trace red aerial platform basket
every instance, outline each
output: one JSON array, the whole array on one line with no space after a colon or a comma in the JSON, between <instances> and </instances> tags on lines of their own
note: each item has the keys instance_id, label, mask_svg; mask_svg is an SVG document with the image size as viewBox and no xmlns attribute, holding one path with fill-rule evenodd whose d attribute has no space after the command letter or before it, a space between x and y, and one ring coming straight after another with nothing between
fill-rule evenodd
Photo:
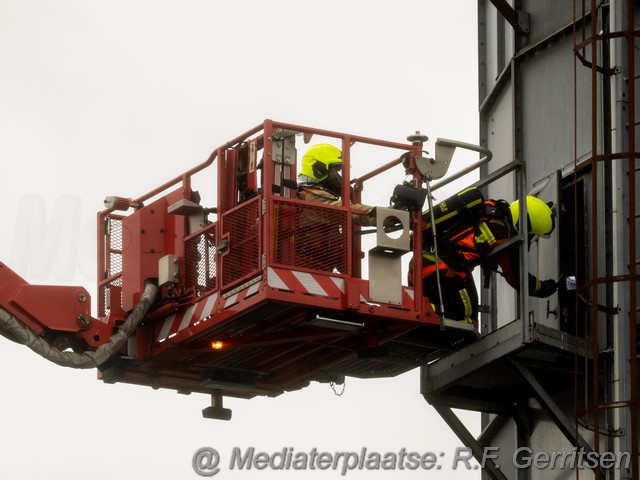
<instances>
[{"instance_id":1,"label":"red aerial platform basket","mask_svg":"<svg viewBox=\"0 0 640 480\"><path fill-rule=\"evenodd\" d=\"M231 413L222 408L222 396L249 398L259 395L273 396L306 386L310 381L341 382L346 375L363 378L395 376L431 361L476 336L473 326L457 322L444 323L434 312L430 301L421 295L421 278L412 287L401 281L399 265L415 261L415 271L420 271L421 251L411 252L422 244L421 211L378 210L378 226L384 214L402 220L404 233L368 251L375 274L363 279L363 247L372 229L354 224L350 200L359 204L363 188L384 178L410 177L409 185L419 189L424 180L415 167L415 157L422 153L422 142L396 143L267 120L215 150L207 161L137 199L109 197L107 210L98 213L98 318L115 330L139 300L146 281L158 282L161 294L122 352L102 367L101 378L107 382L123 382L213 395L213 405L204 411L205 416L228 418ZM297 197L296 176L304 149L317 142L331 142L343 150L343 204L327 205L302 200ZM210 188L217 191L216 205L207 205L193 188L193 177L213 171ZM350 178L350 172L365 165L373 168L356 178ZM396 185L386 180L385 187Z\"/></svg>"}]
</instances>

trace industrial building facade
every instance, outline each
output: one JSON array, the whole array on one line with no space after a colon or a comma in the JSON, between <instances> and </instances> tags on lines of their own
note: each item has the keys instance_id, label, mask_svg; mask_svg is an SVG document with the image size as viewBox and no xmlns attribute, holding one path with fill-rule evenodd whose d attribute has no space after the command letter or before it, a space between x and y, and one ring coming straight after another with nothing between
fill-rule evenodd
<instances>
[{"instance_id":1,"label":"industrial building facade","mask_svg":"<svg viewBox=\"0 0 640 480\"><path fill-rule=\"evenodd\" d=\"M639 7L631 1L479 0L478 9L480 144L493 152L493 161L482 167L478 183L489 198L521 199L530 194L555 203L556 228L550 238L535 238L529 245L523 228L515 241L521 244L521 291L527 291L527 271L544 278L564 279L575 275L575 289L562 287L550 298L538 299L515 293L498 274L482 281L481 340L422 368L422 393L483 464L483 478L534 479L577 478L638 479L638 399L637 342L638 301L637 278L638 261L637 128L636 103ZM454 413L456 408L483 412L483 432L475 439ZM530 461L538 453L538 464Z\"/></svg>"}]
</instances>

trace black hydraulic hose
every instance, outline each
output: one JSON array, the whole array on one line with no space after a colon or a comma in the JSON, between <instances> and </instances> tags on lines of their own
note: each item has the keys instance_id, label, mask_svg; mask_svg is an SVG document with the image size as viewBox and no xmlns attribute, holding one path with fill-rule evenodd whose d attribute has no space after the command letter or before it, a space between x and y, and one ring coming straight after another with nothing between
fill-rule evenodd
<instances>
[{"instance_id":1,"label":"black hydraulic hose","mask_svg":"<svg viewBox=\"0 0 640 480\"><path fill-rule=\"evenodd\" d=\"M80 369L96 368L102 364L118 351L139 325L156 299L158 287L151 283L147 283L139 302L134 308L115 334L104 344L100 346L94 351L89 351L80 353L71 351L61 351L53 346L43 338L37 335L4 309L0 308L0 334L17 343L25 345L46 359L61 366Z\"/></svg>"}]
</instances>

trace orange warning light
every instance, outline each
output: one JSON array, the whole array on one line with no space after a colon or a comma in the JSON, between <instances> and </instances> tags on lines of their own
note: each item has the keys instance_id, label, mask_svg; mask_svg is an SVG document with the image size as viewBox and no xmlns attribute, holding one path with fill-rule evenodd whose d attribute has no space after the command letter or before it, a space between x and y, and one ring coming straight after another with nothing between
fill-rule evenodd
<instances>
[{"instance_id":1,"label":"orange warning light","mask_svg":"<svg viewBox=\"0 0 640 480\"><path fill-rule=\"evenodd\" d=\"M223 348L225 346L223 342L221 341L212 341L211 344L211 348L218 350Z\"/></svg>"}]
</instances>

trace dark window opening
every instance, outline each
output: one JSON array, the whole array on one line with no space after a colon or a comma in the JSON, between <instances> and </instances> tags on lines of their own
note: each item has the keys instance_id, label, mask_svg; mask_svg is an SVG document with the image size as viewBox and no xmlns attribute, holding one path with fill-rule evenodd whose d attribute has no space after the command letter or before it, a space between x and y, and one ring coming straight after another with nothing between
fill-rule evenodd
<instances>
[{"instance_id":1,"label":"dark window opening","mask_svg":"<svg viewBox=\"0 0 640 480\"><path fill-rule=\"evenodd\" d=\"M576 286L584 283L587 272L587 260L588 250L586 242L586 229L584 196L585 182L582 178L565 186L562 191L561 208L556 209L559 216L559 267L560 279L575 275L576 279ZM565 332L583 337L585 333L585 309L580 303L575 290L567 290L560 287L559 292L560 318L560 329Z\"/></svg>"}]
</instances>

